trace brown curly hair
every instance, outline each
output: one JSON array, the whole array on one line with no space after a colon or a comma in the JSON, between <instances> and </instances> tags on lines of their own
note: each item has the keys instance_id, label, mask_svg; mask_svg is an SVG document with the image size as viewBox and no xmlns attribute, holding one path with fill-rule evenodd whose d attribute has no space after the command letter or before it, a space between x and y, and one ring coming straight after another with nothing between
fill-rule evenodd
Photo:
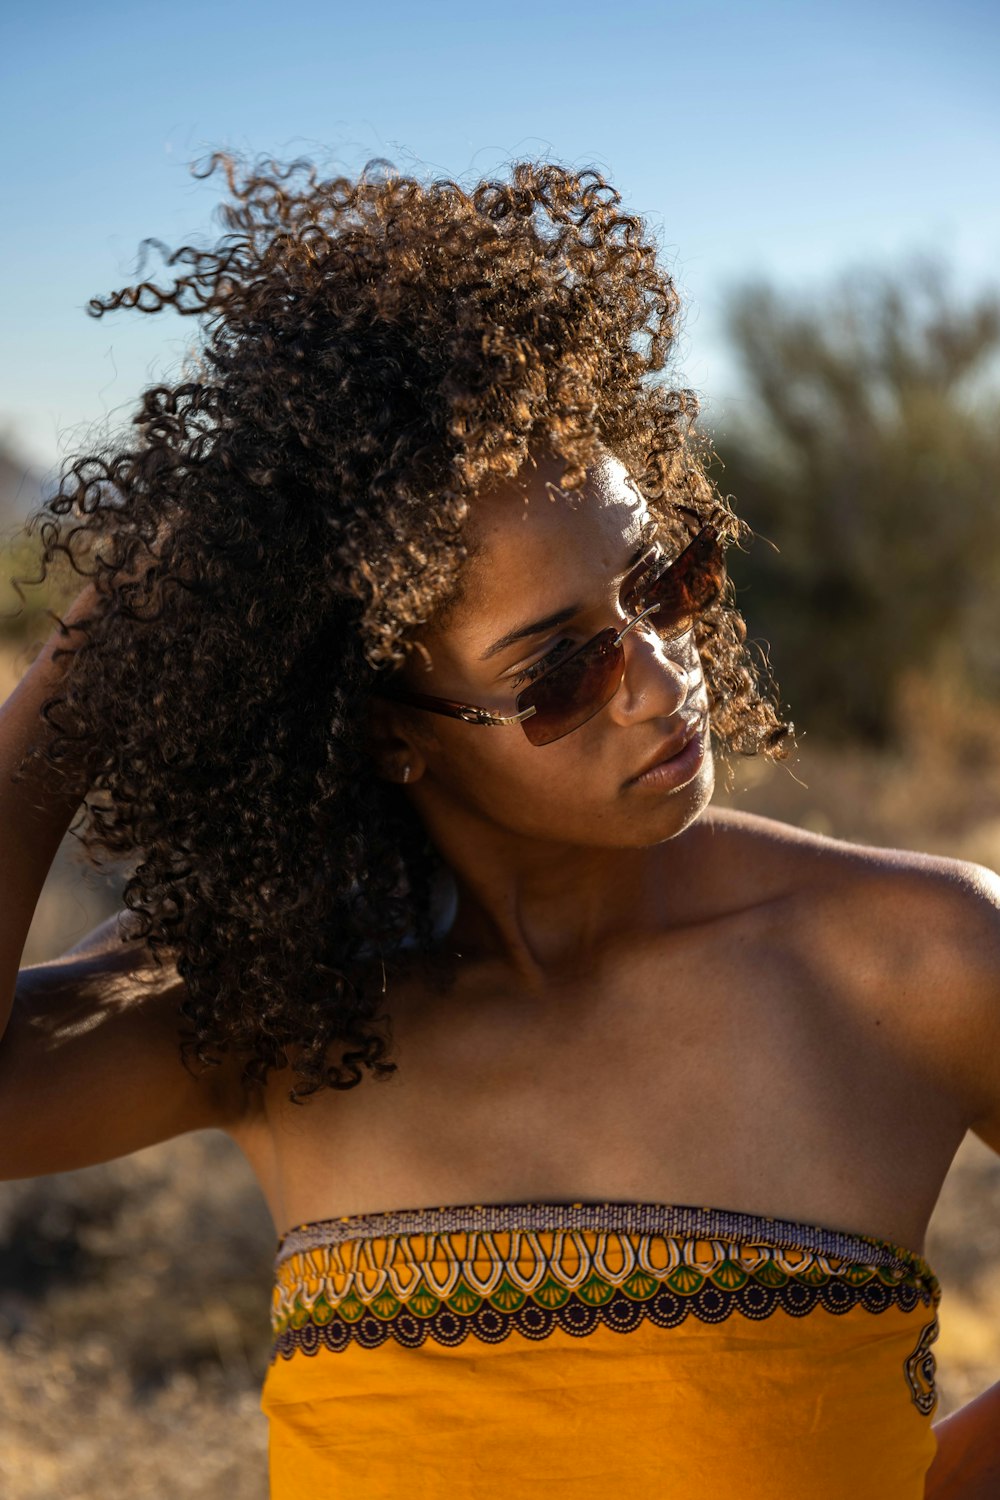
<instances>
[{"instance_id":1,"label":"brown curly hair","mask_svg":"<svg viewBox=\"0 0 1000 1500\"><path fill-rule=\"evenodd\" d=\"M621 459L662 527L681 537L711 520L727 543L753 535L706 478L707 440L694 432L695 393L649 379L665 367L676 333L680 299L639 218L620 212L620 196L597 171L519 160L504 181L420 183L377 160L356 178L322 179L310 161L242 163L218 154L197 175L225 172L224 234L212 248L155 246L174 272L91 301L94 317L124 307L199 317L202 337L178 384L146 388L133 421L139 435L65 464L58 490L27 523L42 530L41 580L58 552L94 582L100 607L80 623L86 637L43 716L50 732L32 753L90 788L75 832L91 862L129 860L123 903L140 918L130 934L173 958L185 984L183 1056L209 1066L233 1048L249 1087L294 1064L293 1100L392 1073L390 1019L380 1011L385 963L427 961L450 984L448 961L434 956L433 885L441 860L399 788L376 776L366 749L367 703L375 682L407 661L409 633L455 603L468 550L463 524L484 486L516 476L536 446L565 460L564 489L579 489L588 466L608 451ZM754 662L730 585L697 628L717 751L785 759L793 727L781 721L765 654Z\"/></svg>"}]
</instances>

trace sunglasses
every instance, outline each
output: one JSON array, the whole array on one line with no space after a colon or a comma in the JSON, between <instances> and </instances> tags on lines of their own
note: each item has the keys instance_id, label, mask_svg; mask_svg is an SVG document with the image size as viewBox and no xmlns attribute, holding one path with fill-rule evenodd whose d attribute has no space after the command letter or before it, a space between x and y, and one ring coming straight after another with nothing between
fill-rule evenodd
<instances>
[{"instance_id":1,"label":"sunglasses","mask_svg":"<svg viewBox=\"0 0 1000 1500\"><path fill-rule=\"evenodd\" d=\"M624 676L624 636L647 617L662 638L674 638L688 632L700 616L720 597L725 580L724 558L716 528L707 524L673 562L658 568L662 558L653 548L641 562L638 581L622 594L622 607L635 616L619 632L608 627L534 680L515 698L517 713L505 717L466 703L421 694L389 684L373 690L375 695L475 724L492 725L520 723L528 740L535 746L550 744L577 729L599 712L613 698Z\"/></svg>"}]
</instances>

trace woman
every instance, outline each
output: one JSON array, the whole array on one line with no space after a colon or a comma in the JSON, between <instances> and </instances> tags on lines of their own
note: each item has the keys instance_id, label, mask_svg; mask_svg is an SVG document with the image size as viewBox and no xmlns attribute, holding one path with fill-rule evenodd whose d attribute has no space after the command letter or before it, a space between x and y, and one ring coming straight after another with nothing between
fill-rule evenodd
<instances>
[{"instance_id":1,"label":"woman","mask_svg":"<svg viewBox=\"0 0 1000 1500\"><path fill-rule=\"evenodd\" d=\"M618 1483L633 1495L911 1497L939 1495L989 1494L996 1389L934 1432L937 1284L920 1251L939 1187L967 1128L1000 1148L997 880L978 865L847 844L712 804L715 762L732 753L786 758L791 732L730 595L724 549L749 531L707 481L692 395L659 381L676 331L677 295L639 221L596 173L518 162L508 182L422 184L393 175L323 181L304 163L239 175L228 161L227 235L213 248L176 251L173 284L142 283L91 305L200 315L205 339L183 381L144 392L135 444L75 462L43 514L43 570L62 549L91 580L3 710L3 962L14 1003L0 1050L0 1170L9 1178L80 1167L207 1125L228 1130L254 1167L278 1230L272 1363L265 1384L274 1496L602 1494ZM26 932L51 859L82 797L86 848L131 860L123 914L57 963L17 972Z\"/></svg>"}]
</instances>

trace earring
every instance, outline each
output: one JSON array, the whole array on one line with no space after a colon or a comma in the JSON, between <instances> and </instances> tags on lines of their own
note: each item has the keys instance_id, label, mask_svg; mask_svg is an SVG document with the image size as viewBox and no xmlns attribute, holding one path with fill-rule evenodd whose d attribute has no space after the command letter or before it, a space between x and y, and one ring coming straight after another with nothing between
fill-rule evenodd
<instances>
[{"instance_id":1,"label":"earring","mask_svg":"<svg viewBox=\"0 0 1000 1500\"><path fill-rule=\"evenodd\" d=\"M404 783L407 782L410 774L410 766L406 765L404 769L403 778L402 778Z\"/></svg>"}]
</instances>

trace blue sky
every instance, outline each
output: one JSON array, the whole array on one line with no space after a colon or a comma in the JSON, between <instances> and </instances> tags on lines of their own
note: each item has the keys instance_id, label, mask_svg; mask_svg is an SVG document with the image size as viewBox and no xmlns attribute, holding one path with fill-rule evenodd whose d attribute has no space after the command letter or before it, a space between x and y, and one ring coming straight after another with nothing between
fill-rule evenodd
<instances>
[{"instance_id":1,"label":"blue sky","mask_svg":"<svg viewBox=\"0 0 1000 1500\"><path fill-rule=\"evenodd\" d=\"M85 315L87 299L131 280L141 239L154 235L174 244L211 233L218 187L191 180L186 164L219 146L286 157L309 153L337 171L355 173L370 156L384 156L415 176L454 176L467 185L521 157L539 156L602 170L651 228L687 304L677 372L699 391L713 422L740 398L740 372L727 350L720 316L728 288L751 275L804 289L866 262L887 266L912 253L936 252L954 267L957 286L1000 285L1000 89L996 88L1000 8L991 3L777 3L509 3L501 7L450 3L216 3L138 6L41 0L0 25L0 110L7 149L2 171L0 434L43 469L84 445L90 428L127 422L139 389L175 368L193 331L190 320L119 313L96 322Z\"/></svg>"}]
</instances>

